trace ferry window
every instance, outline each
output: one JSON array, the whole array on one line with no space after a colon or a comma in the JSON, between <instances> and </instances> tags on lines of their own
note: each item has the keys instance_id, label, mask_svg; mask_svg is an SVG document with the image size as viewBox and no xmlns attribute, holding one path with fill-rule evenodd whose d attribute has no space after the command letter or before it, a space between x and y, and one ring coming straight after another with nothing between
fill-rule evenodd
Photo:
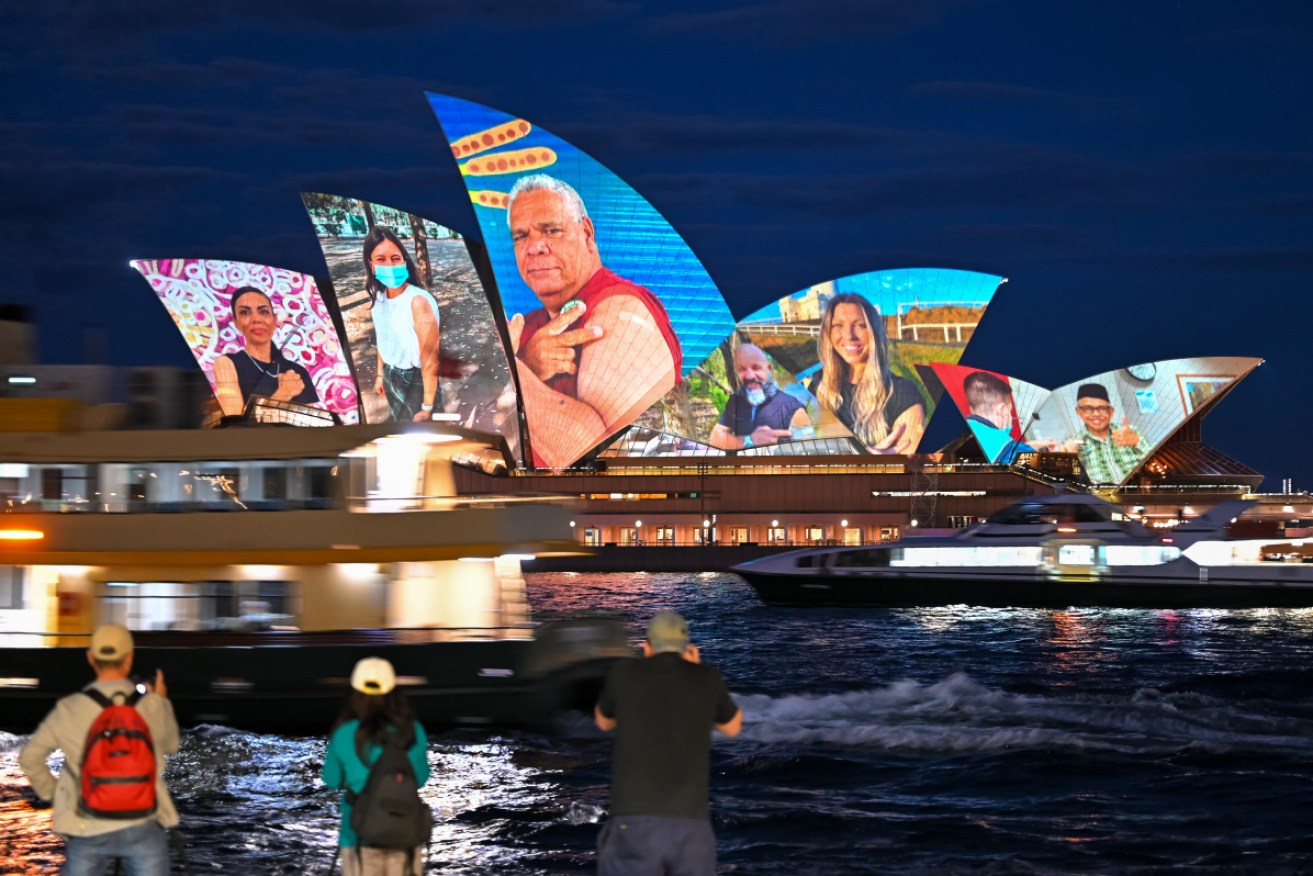
<instances>
[{"instance_id":1,"label":"ferry window","mask_svg":"<svg viewBox=\"0 0 1313 876\"><path fill-rule=\"evenodd\" d=\"M843 530L843 545L854 546L863 544L862 529L854 527L845 527Z\"/></svg>"},{"instance_id":2,"label":"ferry window","mask_svg":"<svg viewBox=\"0 0 1313 876\"><path fill-rule=\"evenodd\" d=\"M635 545L640 543L639 540L638 529L631 527L622 527L620 531L621 538L619 542L623 545Z\"/></svg>"},{"instance_id":3,"label":"ferry window","mask_svg":"<svg viewBox=\"0 0 1313 876\"><path fill-rule=\"evenodd\" d=\"M1071 545L1062 545L1059 550L1058 561L1060 565L1093 565L1095 561L1095 550L1093 545L1085 544L1075 544Z\"/></svg>"},{"instance_id":4,"label":"ferry window","mask_svg":"<svg viewBox=\"0 0 1313 876\"><path fill-rule=\"evenodd\" d=\"M46 468L41 471L42 493L42 498L46 500L58 500L63 498L63 473L61 469L55 468Z\"/></svg>"},{"instance_id":5,"label":"ferry window","mask_svg":"<svg viewBox=\"0 0 1313 876\"><path fill-rule=\"evenodd\" d=\"M741 544L749 541L749 532L748 527L729 527L730 544L735 545Z\"/></svg>"},{"instance_id":6,"label":"ferry window","mask_svg":"<svg viewBox=\"0 0 1313 876\"><path fill-rule=\"evenodd\" d=\"M101 591L102 618L107 622L120 623L134 630L243 630L293 626L299 608L293 584L283 581L220 581L186 582L162 581L149 582L111 581L104 584Z\"/></svg>"},{"instance_id":7,"label":"ferry window","mask_svg":"<svg viewBox=\"0 0 1313 876\"><path fill-rule=\"evenodd\" d=\"M287 470L280 467L269 467L262 470L263 484L262 495L265 500L277 501L284 500L287 496Z\"/></svg>"},{"instance_id":8,"label":"ferry window","mask_svg":"<svg viewBox=\"0 0 1313 876\"><path fill-rule=\"evenodd\" d=\"M899 535L899 531L897 527L882 527L880 531L880 540L885 541L896 540Z\"/></svg>"},{"instance_id":9,"label":"ferry window","mask_svg":"<svg viewBox=\"0 0 1313 876\"><path fill-rule=\"evenodd\" d=\"M278 614L289 614L289 598L287 581L259 581L257 590L258 602L263 604L267 612Z\"/></svg>"},{"instance_id":10,"label":"ferry window","mask_svg":"<svg viewBox=\"0 0 1313 876\"><path fill-rule=\"evenodd\" d=\"M592 546L601 546L601 533L599 528L595 527L587 527L584 531L584 544Z\"/></svg>"},{"instance_id":11,"label":"ferry window","mask_svg":"<svg viewBox=\"0 0 1313 876\"><path fill-rule=\"evenodd\" d=\"M889 566L889 549L880 549L878 550L863 550L845 551L837 553L832 561L832 565L836 567L868 567Z\"/></svg>"},{"instance_id":12,"label":"ferry window","mask_svg":"<svg viewBox=\"0 0 1313 876\"><path fill-rule=\"evenodd\" d=\"M331 498L330 489L332 468L324 466L312 466L307 469L307 489L308 497L312 499L326 499Z\"/></svg>"},{"instance_id":13,"label":"ferry window","mask_svg":"<svg viewBox=\"0 0 1313 876\"><path fill-rule=\"evenodd\" d=\"M782 527L770 528L767 531L767 540L769 544L787 544L787 538L786 529Z\"/></svg>"},{"instance_id":14,"label":"ferry window","mask_svg":"<svg viewBox=\"0 0 1313 876\"><path fill-rule=\"evenodd\" d=\"M8 566L10 567L0 567L0 610L17 610L25 608L25 586L26 568Z\"/></svg>"},{"instance_id":15,"label":"ferry window","mask_svg":"<svg viewBox=\"0 0 1313 876\"><path fill-rule=\"evenodd\" d=\"M148 501L148 484L153 475L149 468L134 468L130 470L129 479L125 491L130 502L139 503Z\"/></svg>"},{"instance_id":16,"label":"ferry window","mask_svg":"<svg viewBox=\"0 0 1313 876\"><path fill-rule=\"evenodd\" d=\"M972 525L974 518L969 516L949 516L949 525L953 528L963 529Z\"/></svg>"},{"instance_id":17,"label":"ferry window","mask_svg":"<svg viewBox=\"0 0 1313 876\"><path fill-rule=\"evenodd\" d=\"M675 541L674 531L674 527L658 527L654 530L657 543L661 545L673 545Z\"/></svg>"},{"instance_id":18,"label":"ferry window","mask_svg":"<svg viewBox=\"0 0 1313 876\"><path fill-rule=\"evenodd\" d=\"M824 530L822 527L813 527L805 527L805 535L806 541L810 544L816 544L823 543L825 539Z\"/></svg>"}]
</instances>

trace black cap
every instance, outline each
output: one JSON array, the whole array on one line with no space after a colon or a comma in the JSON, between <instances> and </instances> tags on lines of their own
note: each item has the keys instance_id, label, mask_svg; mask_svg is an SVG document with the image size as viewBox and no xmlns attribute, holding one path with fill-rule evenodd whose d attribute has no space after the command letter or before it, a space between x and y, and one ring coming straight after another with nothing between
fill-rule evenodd
<instances>
[{"instance_id":1,"label":"black cap","mask_svg":"<svg viewBox=\"0 0 1313 876\"><path fill-rule=\"evenodd\" d=\"M1095 398L1110 402L1110 398L1107 390L1103 385L1094 383L1087 383L1080 386L1077 393L1077 398Z\"/></svg>"}]
</instances>

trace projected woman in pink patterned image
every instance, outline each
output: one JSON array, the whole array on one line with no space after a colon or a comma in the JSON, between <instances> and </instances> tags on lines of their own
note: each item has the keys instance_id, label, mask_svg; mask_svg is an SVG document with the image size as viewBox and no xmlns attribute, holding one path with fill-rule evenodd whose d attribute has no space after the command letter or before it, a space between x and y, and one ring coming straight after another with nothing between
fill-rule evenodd
<instances>
[{"instance_id":1,"label":"projected woman in pink patterned image","mask_svg":"<svg viewBox=\"0 0 1313 876\"><path fill-rule=\"evenodd\" d=\"M362 251L371 303L377 353L377 375L374 385L375 392L386 397L392 420L397 422L430 420L435 411L442 412L443 404L439 375L441 321L437 302L420 280L420 274L411 256L395 233L384 225L375 225L364 238Z\"/></svg>"},{"instance_id":2,"label":"projected woman in pink patterned image","mask_svg":"<svg viewBox=\"0 0 1313 876\"><path fill-rule=\"evenodd\" d=\"M309 405L320 401L308 371L301 365L287 358L273 341L274 333L280 322L269 294L253 286L245 286L234 291L231 301L233 323L243 338L243 350L216 357L213 367L216 395L224 415L241 415L252 394L277 400Z\"/></svg>"}]
</instances>

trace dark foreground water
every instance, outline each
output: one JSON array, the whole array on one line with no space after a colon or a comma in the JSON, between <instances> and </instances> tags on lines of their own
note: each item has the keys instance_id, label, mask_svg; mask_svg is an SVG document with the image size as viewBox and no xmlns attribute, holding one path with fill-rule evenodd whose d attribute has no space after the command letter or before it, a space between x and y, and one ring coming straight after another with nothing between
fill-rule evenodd
<instances>
[{"instance_id":1,"label":"dark foreground water","mask_svg":"<svg viewBox=\"0 0 1313 876\"><path fill-rule=\"evenodd\" d=\"M712 793L722 872L772 874L972 873L1313 874L1313 611L985 610L974 609L850 610L764 608L734 575L531 575L531 600L539 621L594 613L623 618L638 639L648 615L668 606L689 616L706 661L721 666L747 716L741 736L714 745ZM609 741L582 716L569 716L551 734L450 732L435 736L429 752L436 773L425 792L440 811L430 872L456 874L549 874L592 871L594 840L607 803ZM195 872L309 873L326 871L336 836L335 796L317 783L323 742L203 727L189 732L170 769ZM46 815L27 808L14 756L22 738L0 736L0 873L56 873L61 856Z\"/></svg>"}]
</instances>

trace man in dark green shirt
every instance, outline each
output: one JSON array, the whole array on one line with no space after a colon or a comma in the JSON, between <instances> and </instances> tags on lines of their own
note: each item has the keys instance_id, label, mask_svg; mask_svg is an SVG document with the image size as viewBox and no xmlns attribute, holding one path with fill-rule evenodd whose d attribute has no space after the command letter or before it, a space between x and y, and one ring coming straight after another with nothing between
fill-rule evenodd
<instances>
[{"instance_id":1,"label":"man in dark green shirt","mask_svg":"<svg viewBox=\"0 0 1313 876\"><path fill-rule=\"evenodd\" d=\"M715 873L715 841L710 822L708 795L711 729L733 736L742 728L742 710L732 701L719 670L701 664L698 648L690 643L686 621L676 612L661 612L651 619L643 647L645 658L621 661L611 671L595 709L595 721L603 731L616 730L610 817L599 838L599 876L708 876Z\"/></svg>"}]
</instances>

